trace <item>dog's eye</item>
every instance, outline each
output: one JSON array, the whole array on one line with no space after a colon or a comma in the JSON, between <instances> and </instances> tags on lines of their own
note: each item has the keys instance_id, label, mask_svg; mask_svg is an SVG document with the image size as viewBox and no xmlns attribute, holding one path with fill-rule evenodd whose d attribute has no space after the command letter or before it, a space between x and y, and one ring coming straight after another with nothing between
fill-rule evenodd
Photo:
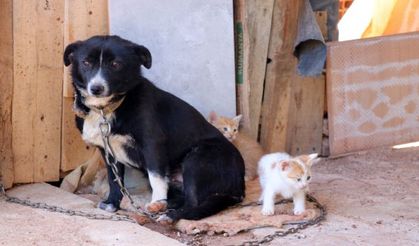
<instances>
[{"instance_id":1,"label":"dog's eye","mask_svg":"<svg viewBox=\"0 0 419 246\"><path fill-rule=\"evenodd\" d=\"M235 132L238 130L236 129L232 130Z\"/></svg>"},{"instance_id":2,"label":"dog's eye","mask_svg":"<svg viewBox=\"0 0 419 246\"><path fill-rule=\"evenodd\" d=\"M116 70L120 69L122 65L121 64L121 63L114 61L112 62L110 63L112 64L110 64L112 68Z\"/></svg>"},{"instance_id":3,"label":"dog's eye","mask_svg":"<svg viewBox=\"0 0 419 246\"><path fill-rule=\"evenodd\" d=\"M84 62L82 62L84 66L89 67L91 67L91 63L89 61L85 60L82 61Z\"/></svg>"},{"instance_id":4,"label":"dog's eye","mask_svg":"<svg viewBox=\"0 0 419 246\"><path fill-rule=\"evenodd\" d=\"M301 180L301 178L298 178L297 181L300 182Z\"/></svg>"},{"instance_id":5,"label":"dog's eye","mask_svg":"<svg viewBox=\"0 0 419 246\"><path fill-rule=\"evenodd\" d=\"M307 180L310 180L311 178L311 176L307 176Z\"/></svg>"}]
</instances>

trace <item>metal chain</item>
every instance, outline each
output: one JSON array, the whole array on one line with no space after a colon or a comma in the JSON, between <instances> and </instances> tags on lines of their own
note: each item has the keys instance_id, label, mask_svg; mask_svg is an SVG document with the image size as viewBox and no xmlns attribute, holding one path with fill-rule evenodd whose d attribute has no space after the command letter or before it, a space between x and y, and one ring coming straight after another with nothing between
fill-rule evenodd
<instances>
[{"instance_id":1,"label":"metal chain","mask_svg":"<svg viewBox=\"0 0 419 246\"><path fill-rule=\"evenodd\" d=\"M47 211L65 214L71 216L76 216L83 217L94 220L102 220L121 221L125 221L133 223L137 223L137 221L132 218L128 215L118 215L114 214L110 215L102 214L97 214L74 210L46 204L47 203L31 202L33 201L8 196L5 191L4 187L0 182L0 198L4 198L8 202L14 203L34 208L47 210ZM309 220L305 222L298 223L296 227L292 227L284 231L276 231L273 233L265 236L259 240L253 240L245 241L237 246L257 246L268 243L274 240L275 238L284 237L288 235L297 233L306 228L320 223L321 221L325 220L327 213L326 208L322 205L312 196L307 194L307 201L314 203L315 207L320 210L320 214L316 218ZM257 202L241 205L242 207L260 205ZM290 200L281 200L275 204L281 204L291 202ZM249 231L258 228L265 227L267 226L261 226L259 227L255 227L249 228L242 232ZM201 237L199 235L199 238L193 239L193 241L200 241Z\"/></svg>"},{"instance_id":2,"label":"metal chain","mask_svg":"<svg viewBox=\"0 0 419 246\"><path fill-rule=\"evenodd\" d=\"M286 230L276 231L273 233L265 236L259 240L253 240L245 241L237 246L256 246L268 243L274 240L275 238L284 237L288 235L297 233L306 228L317 224L326 219L327 212L324 206L318 202L316 198L308 194L306 194L307 201L312 202L317 209L319 209L319 215L315 218L304 222L292 223L291 224L297 225ZM245 204L240 206L252 206L259 205L259 203L255 202L253 203ZM292 202L291 200L282 200L276 203L276 204ZM255 228L250 228L245 231L248 231L252 229L257 229ZM260 227L266 227L265 225Z\"/></svg>"},{"instance_id":3,"label":"metal chain","mask_svg":"<svg viewBox=\"0 0 419 246\"><path fill-rule=\"evenodd\" d=\"M25 206L39 209L43 209L48 211L53 212L65 214L71 216L76 216L83 217L94 220L102 220L121 221L125 221L133 223L138 223L128 215L119 215L113 214L109 215L103 214L98 214L81 211L76 210L68 209L39 202L33 202L29 200L9 196L5 191L4 187L0 182L0 198L3 197L5 201Z\"/></svg>"},{"instance_id":4,"label":"metal chain","mask_svg":"<svg viewBox=\"0 0 419 246\"><path fill-rule=\"evenodd\" d=\"M114 181L117 183L123 196L126 196L129 200L131 205L135 210L141 214L146 216L152 220L156 220L162 213L150 213L144 209L143 209L138 206L136 206L134 201L131 195L128 190L124 185L120 174L117 167L118 160L117 162L116 156L112 147L110 144L109 138L111 131L111 125L104 112L101 108L100 113L102 121L99 125L103 143L103 147L105 152L105 161L108 166L110 166L113 173L115 177ZM109 158L111 154L113 161Z\"/></svg>"}]
</instances>

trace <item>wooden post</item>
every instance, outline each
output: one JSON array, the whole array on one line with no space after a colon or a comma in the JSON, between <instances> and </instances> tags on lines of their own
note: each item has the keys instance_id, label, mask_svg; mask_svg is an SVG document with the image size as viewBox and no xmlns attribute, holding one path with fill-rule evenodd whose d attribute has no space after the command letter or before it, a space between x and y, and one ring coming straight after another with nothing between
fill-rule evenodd
<instances>
[{"instance_id":1,"label":"wooden post","mask_svg":"<svg viewBox=\"0 0 419 246\"><path fill-rule=\"evenodd\" d=\"M107 0L97 0L93 1L77 0L65 0L65 25L64 40L65 46L77 40L83 40L91 36L108 34L108 13ZM93 149L87 146L82 140L79 131L75 128L74 114L72 110L73 102L73 92L69 68L64 68L64 74L62 124L62 148L61 171L65 172L74 169L79 165L83 163L93 155Z\"/></svg>"},{"instance_id":2,"label":"wooden post","mask_svg":"<svg viewBox=\"0 0 419 246\"><path fill-rule=\"evenodd\" d=\"M59 179L61 139L62 77L63 67L62 63L63 41L64 1L37 1L15 0L13 4L14 74L13 105L13 146L15 165L15 182L54 181Z\"/></svg>"},{"instance_id":3,"label":"wooden post","mask_svg":"<svg viewBox=\"0 0 419 246\"><path fill-rule=\"evenodd\" d=\"M236 25L240 25L242 29L240 43L235 44L241 46L241 53L242 63L239 69L242 69L241 73L242 77L237 79L238 109L238 113L242 115L242 131L247 132L255 141L258 137L264 81L265 77L268 47L269 47L269 40L271 29L272 15L274 0L268 0L259 2L252 0L245 0L243 1L235 1L235 7Z\"/></svg>"},{"instance_id":4,"label":"wooden post","mask_svg":"<svg viewBox=\"0 0 419 246\"><path fill-rule=\"evenodd\" d=\"M13 13L12 0L0 0L0 59L0 82L1 86L0 101L0 181L6 188L10 188L13 185L14 177L13 154L12 149L12 106L13 84L13 36L12 17Z\"/></svg>"}]
</instances>

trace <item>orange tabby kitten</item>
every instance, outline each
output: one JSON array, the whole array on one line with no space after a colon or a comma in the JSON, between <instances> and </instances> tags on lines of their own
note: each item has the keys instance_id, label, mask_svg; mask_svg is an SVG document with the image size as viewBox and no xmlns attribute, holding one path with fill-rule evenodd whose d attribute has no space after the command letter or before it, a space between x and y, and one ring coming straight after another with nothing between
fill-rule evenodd
<instances>
[{"instance_id":1,"label":"orange tabby kitten","mask_svg":"<svg viewBox=\"0 0 419 246\"><path fill-rule=\"evenodd\" d=\"M264 155L264 151L259 143L246 134L241 132L239 134L239 125L242 117L243 116L239 115L233 118L229 118L221 116L217 116L216 112L211 112L209 116L209 122L214 126L230 141L231 141L240 152L241 153L245 163L245 180L252 180L257 177L257 167L259 159Z\"/></svg>"}]
</instances>

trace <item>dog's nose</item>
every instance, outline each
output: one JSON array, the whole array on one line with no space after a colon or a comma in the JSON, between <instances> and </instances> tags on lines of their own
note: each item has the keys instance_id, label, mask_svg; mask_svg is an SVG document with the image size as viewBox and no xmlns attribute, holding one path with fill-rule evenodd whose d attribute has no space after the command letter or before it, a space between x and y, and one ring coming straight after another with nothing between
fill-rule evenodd
<instances>
[{"instance_id":1,"label":"dog's nose","mask_svg":"<svg viewBox=\"0 0 419 246\"><path fill-rule=\"evenodd\" d=\"M104 86L99 84L94 84L96 85L92 85L90 88L90 92L94 95L97 96L102 94L104 91Z\"/></svg>"}]
</instances>

